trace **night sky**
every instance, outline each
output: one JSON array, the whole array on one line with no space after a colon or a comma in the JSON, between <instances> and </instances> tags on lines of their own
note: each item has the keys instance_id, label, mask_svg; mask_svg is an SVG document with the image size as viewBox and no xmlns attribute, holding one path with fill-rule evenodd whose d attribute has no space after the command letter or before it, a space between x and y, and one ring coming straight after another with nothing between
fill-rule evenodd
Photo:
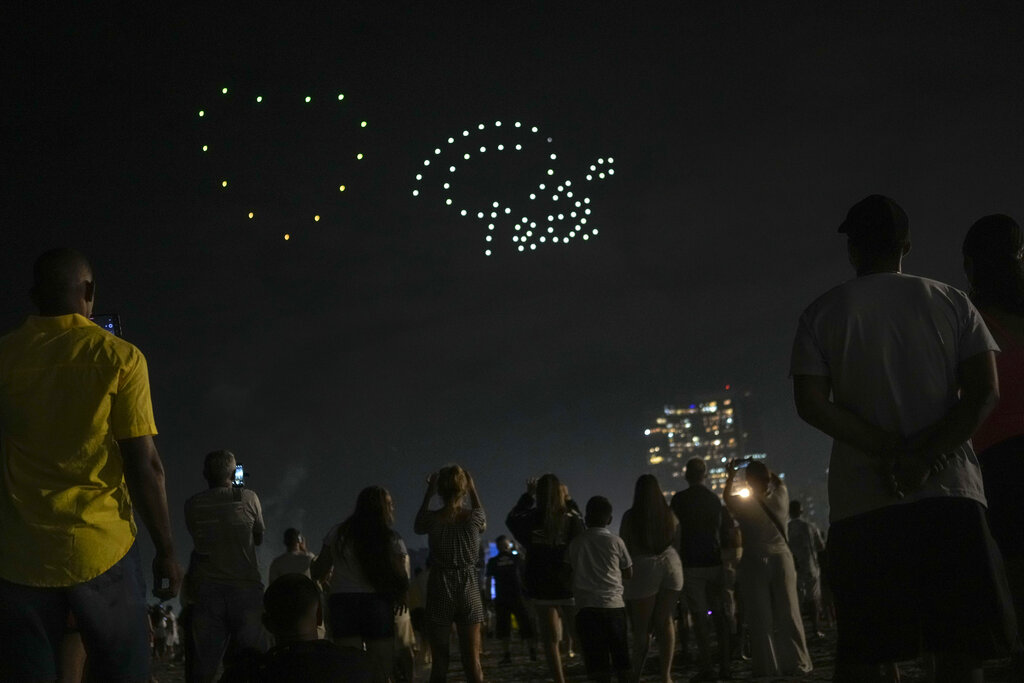
<instances>
[{"instance_id":1,"label":"night sky","mask_svg":"<svg viewBox=\"0 0 1024 683\"><path fill-rule=\"evenodd\" d=\"M285 527L302 526L316 551L327 528L348 515L362 486L384 484L396 498L398 528L412 548L426 545L411 529L427 472L454 461L474 472L496 536L527 477L554 470L579 500L607 494L620 518L644 464L644 430L663 404L733 387L750 389L757 400L770 464L788 474L795 497L823 481L830 442L797 419L787 378L789 349L798 314L816 295L852 275L837 226L851 203L875 191L895 197L909 213L914 244L904 270L963 286L959 242L973 219L997 211L1024 218L1024 73L1023 10L1016 2L921 5L687 3L330 4L316 10L254 4L245 15L207 9L161 13L140 7L10 15L3 36L4 176L0 231L0 327L11 330L29 313L30 263L45 248L74 245L92 257L98 282L97 311L119 311L127 338L145 351L149 367L179 558L184 564L191 548L181 512L184 499L203 488L202 455L216 447L234 450L262 499L269 532L264 561L280 552ZM484 256L485 222L460 216L437 186L413 198L421 162L450 137L487 122L480 139L497 142L493 121L531 124L553 140L518 160L489 152L460 168L457 202L529 208L529 186L545 180L547 146L558 155L557 177L580 178L597 157L614 157L615 175L592 190L594 238L517 253L508 228L499 226L492 256Z\"/></svg>"}]
</instances>

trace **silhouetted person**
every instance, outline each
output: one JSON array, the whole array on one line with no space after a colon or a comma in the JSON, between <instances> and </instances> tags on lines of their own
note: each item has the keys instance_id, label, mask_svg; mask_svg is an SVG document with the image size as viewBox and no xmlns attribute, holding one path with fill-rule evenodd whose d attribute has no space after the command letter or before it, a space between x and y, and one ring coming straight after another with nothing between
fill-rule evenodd
<instances>
[{"instance_id":1,"label":"silhouetted person","mask_svg":"<svg viewBox=\"0 0 1024 683\"><path fill-rule=\"evenodd\" d=\"M988 530L980 468L969 439L997 401L995 343L966 294L942 283L901 273L902 259L911 250L907 215L892 199L873 194L853 206L838 230L847 236L848 254L857 276L820 296L802 313L794 345L791 369L797 410L803 419L833 438L828 480L831 523L827 545L838 623L837 681L873 680L881 664L917 657L921 647L935 654L938 675L953 681L981 675L981 660L1005 650L1015 637L1001 558Z\"/></svg>"},{"instance_id":2,"label":"silhouetted person","mask_svg":"<svg viewBox=\"0 0 1024 683\"><path fill-rule=\"evenodd\" d=\"M310 576L310 565L315 557L313 553L308 551L305 538L299 530L294 528L290 528L285 531L284 542L287 551L275 558L270 565L268 579L270 583L283 574L292 573L299 573Z\"/></svg>"},{"instance_id":3,"label":"silhouetted person","mask_svg":"<svg viewBox=\"0 0 1024 683\"><path fill-rule=\"evenodd\" d=\"M786 533L789 501L787 488L781 479L761 461L730 461L727 466L728 476L723 494L727 506L739 524L742 533L743 551L738 570L745 619L750 640L754 676L794 676L812 670L801 618L796 586L796 572ZM746 490L735 489L735 475L739 464L746 464Z\"/></svg>"},{"instance_id":4,"label":"silhouetted person","mask_svg":"<svg viewBox=\"0 0 1024 683\"><path fill-rule=\"evenodd\" d=\"M0 339L0 647L0 680L53 679L58 675L58 650L70 611L87 649L90 669L103 680L146 680L150 670L146 598L134 513L138 513L157 549L153 565L154 593L163 600L177 594L182 572L175 559L165 493L163 465L152 438L156 433L146 360L140 350L91 322L96 286L91 266L83 255L71 249L56 249L43 253L34 264L32 298L39 314L30 316L22 326Z\"/></svg>"},{"instance_id":5,"label":"silhouetted person","mask_svg":"<svg viewBox=\"0 0 1024 683\"><path fill-rule=\"evenodd\" d=\"M670 505L679 522L680 534L679 551L684 577L683 593L693 621L699 653L699 673L692 681L713 680L730 677L730 627L725 608L725 573L722 557L722 537L731 533L734 523L722 500L705 485L707 467L703 459L695 457L686 462L685 471L688 488L675 494ZM712 664L709 621L713 622L717 637L718 655L718 675L714 672Z\"/></svg>"},{"instance_id":6,"label":"silhouetted person","mask_svg":"<svg viewBox=\"0 0 1024 683\"><path fill-rule=\"evenodd\" d=\"M651 633L657 638L661 677L664 683L671 683L670 673L675 649L675 628L673 616L683 585L683 571L676 547L678 543L678 521L666 501L655 476L647 474L640 476L635 484L633 505L623 516L619 534L625 542L633 561L633 576L626 581L624 594L630 619L634 642L633 657L634 674L639 677L649 649Z\"/></svg>"},{"instance_id":7,"label":"silhouetted person","mask_svg":"<svg viewBox=\"0 0 1024 683\"><path fill-rule=\"evenodd\" d=\"M520 636L527 644L532 658L536 659L536 637L533 625L533 617L527 609L522 581L522 558L514 549L511 539L501 534L495 541L498 554L488 560L485 574L489 582L493 578L494 592L493 604L495 611L496 627L496 637L503 642L504 654L501 664L511 664L511 621L514 614L518 625Z\"/></svg>"},{"instance_id":8,"label":"silhouetted person","mask_svg":"<svg viewBox=\"0 0 1024 683\"><path fill-rule=\"evenodd\" d=\"M612 507L607 498L596 496L587 501L585 522L588 528L573 540L569 547L568 556L573 572L573 588L576 605L576 624L588 677L592 682L609 683L614 672L619 683L626 683L633 679L630 663L623 579L632 578L632 562L624 541L609 530L612 519Z\"/></svg>"},{"instance_id":9,"label":"silhouetted person","mask_svg":"<svg viewBox=\"0 0 1024 683\"><path fill-rule=\"evenodd\" d=\"M300 573L288 573L280 576L269 586L263 598L264 608L263 621L268 631L275 637L276 645L264 654L257 652L227 668L220 683L368 683L373 679L366 654L359 649L339 646L318 636L323 619L319 588L309 577Z\"/></svg>"},{"instance_id":10,"label":"silhouetted person","mask_svg":"<svg viewBox=\"0 0 1024 683\"><path fill-rule=\"evenodd\" d=\"M789 506L789 515L788 532L789 544L797 570L797 592L801 607L809 612L812 618L815 636L820 638L825 636L821 631L821 596L820 569L817 555L824 550L824 541L820 531L816 525L802 518L802 503L797 500L791 500Z\"/></svg>"},{"instance_id":11,"label":"silhouetted person","mask_svg":"<svg viewBox=\"0 0 1024 683\"><path fill-rule=\"evenodd\" d=\"M472 683L479 683L483 678L480 661L481 625L485 618L476 565L480 547L480 536L486 528L486 515L470 473L458 465L452 465L428 476L425 495L414 522L415 533L427 534L431 560L425 611L427 633L432 651L431 683L439 683L446 680L450 659L449 648L451 625L455 624L466 679ZM441 499L443 507L431 511L428 506L436 493Z\"/></svg>"},{"instance_id":12,"label":"silhouetted person","mask_svg":"<svg viewBox=\"0 0 1024 683\"><path fill-rule=\"evenodd\" d=\"M236 458L230 451L218 450L205 455L203 473L209 488L189 498L185 505L185 520L194 543L188 574L189 596L192 601L190 627L192 662L188 668L193 680L203 683L213 680L223 658L226 667L244 651L265 651L268 643L261 621L263 588L255 547L262 543L265 528L260 501L256 493L248 488L233 485L236 465Z\"/></svg>"},{"instance_id":13,"label":"silhouetted person","mask_svg":"<svg viewBox=\"0 0 1024 683\"><path fill-rule=\"evenodd\" d=\"M558 683L564 683L565 677L558 645L559 637L560 609L572 609L574 604L571 581L571 569L568 563L567 550L571 541L585 529L583 519L568 508L566 490L555 475L550 473L527 482L527 490L506 517L506 525L526 553L524 583L528 594L535 606L542 644L552 677Z\"/></svg>"},{"instance_id":14,"label":"silhouetted person","mask_svg":"<svg viewBox=\"0 0 1024 683\"><path fill-rule=\"evenodd\" d=\"M402 537L392 529L394 522L394 504L390 493L381 486L369 486L359 492L353 513L343 521L331 528L324 539L322 549L311 568L313 579L323 580L330 575L328 633L337 645L360 649L367 648L376 681L384 681L393 675L395 655L395 611L405 609L409 584L407 550Z\"/></svg>"},{"instance_id":15,"label":"silhouetted person","mask_svg":"<svg viewBox=\"0 0 1024 683\"><path fill-rule=\"evenodd\" d=\"M1024 532L1021 527L1024 516L1024 499L1020 494L1020 482L1024 480L1024 261L1024 236L1019 225L1009 216L996 214L981 218L971 226L963 243L964 268L971 285L971 297L1001 349L996 359L1000 392L1000 402L971 439L981 465L988 505L991 530L1003 554L1015 606L1019 636L1021 619L1024 614ZM1018 651L1017 675L1024 680L1023 665Z\"/></svg>"}]
</instances>

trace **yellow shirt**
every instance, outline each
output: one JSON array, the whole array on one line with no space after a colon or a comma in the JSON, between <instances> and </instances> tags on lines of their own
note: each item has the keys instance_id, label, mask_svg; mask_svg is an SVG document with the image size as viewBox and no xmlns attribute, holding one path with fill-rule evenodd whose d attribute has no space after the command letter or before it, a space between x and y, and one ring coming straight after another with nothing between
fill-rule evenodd
<instances>
[{"instance_id":1,"label":"yellow shirt","mask_svg":"<svg viewBox=\"0 0 1024 683\"><path fill-rule=\"evenodd\" d=\"M30 316L22 326L0 340L0 577L17 584L40 586L69 586L87 581L105 572L125 555L134 541L136 530L117 440L156 434L145 358L139 350L77 314L49 317Z\"/></svg>"}]
</instances>

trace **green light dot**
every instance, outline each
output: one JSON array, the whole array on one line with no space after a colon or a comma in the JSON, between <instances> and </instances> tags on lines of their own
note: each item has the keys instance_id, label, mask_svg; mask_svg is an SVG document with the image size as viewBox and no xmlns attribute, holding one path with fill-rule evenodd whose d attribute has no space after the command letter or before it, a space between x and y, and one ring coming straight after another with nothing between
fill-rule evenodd
<instances>
[{"instance_id":1,"label":"green light dot","mask_svg":"<svg viewBox=\"0 0 1024 683\"><path fill-rule=\"evenodd\" d=\"M256 98L256 102L259 103L261 103L263 98L261 97L263 96L257 96Z\"/></svg>"},{"instance_id":2,"label":"green light dot","mask_svg":"<svg viewBox=\"0 0 1024 683\"><path fill-rule=\"evenodd\" d=\"M208 147L207 145L203 145L201 150L205 152L208 151Z\"/></svg>"},{"instance_id":3,"label":"green light dot","mask_svg":"<svg viewBox=\"0 0 1024 683\"><path fill-rule=\"evenodd\" d=\"M366 121L362 121L360 125L363 129L364 128L367 126L367 122Z\"/></svg>"},{"instance_id":4,"label":"green light dot","mask_svg":"<svg viewBox=\"0 0 1024 683\"><path fill-rule=\"evenodd\" d=\"M222 88L222 94L228 94L228 89L229 88L226 87Z\"/></svg>"},{"instance_id":5,"label":"green light dot","mask_svg":"<svg viewBox=\"0 0 1024 683\"><path fill-rule=\"evenodd\" d=\"M356 156L357 160L362 160L364 155L362 153L358 153Z\"/></svg>"},{"instance_id":6,"label":"green light dot","mask_svg":"<svg viewBox=\"0 0 1024 683\"><path fill-rule=\"evenodd\" d=\"M199 117L203 117L205 116L205 112L204 110L200 110L198 113Z\"/></svg>"},{"instance_id":7,"label":"green light dot","mask_svg":"<svg viewBox=\"0 0 1024 683\"><path fill-rule=\"evenodd\" d=\"M344 100L344 94L340 93L339 92L337 99L340 101Z\"/></svg>"},{"instance_id":8,"label":"green light dot","mask_svg":"<svg viewBox=\"0 0 1024 683\"><path fill-rule=\"evenodd\" d=\"M308 103L312 102L311 101L311 96L306 96L305 98L305 102Z\"/></svg>"}]
</instances>

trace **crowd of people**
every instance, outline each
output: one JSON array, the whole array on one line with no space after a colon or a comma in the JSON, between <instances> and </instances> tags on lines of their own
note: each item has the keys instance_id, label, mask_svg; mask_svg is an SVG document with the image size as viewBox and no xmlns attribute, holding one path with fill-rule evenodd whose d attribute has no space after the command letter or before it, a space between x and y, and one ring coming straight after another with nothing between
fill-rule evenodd
<instances>
[{"instance_id":1,"label":"crowd of people","mask_svg":"<svg viewBox=\"0 0 1024 683\"><path fill-rule=\"evenodd\" d=\"M835 681L899 681L898 662L926 655L935 681L980 681L984 659L1013 655L1017 676L1022 675L1018 621L1024 589L1021 499L1013 494L1024 460L1024 235L1007 215L986 216L970 227L962 249L971 294L901 271L910 246L909 220L894 200L874 194L853 206L840 226L856 276L817 298L800 317L791 363L796 408L802 419L834 439L829 468L830 525L826 539L764 460L731 460L722 498L706 487L707 463L698 457L685 463L686 489L667 499L655 476L642 474L616 534L608 491L589 497L582 511L552 472L528 481L489 560L484 555L487 514L469 470L453 464L431 473L412 528L429 544L429 565L413 572L406 543L395 530L394 501L382 485L361 490L350 514L331 528L315 556L298 529L289 529L264 586L256 553L266 531L259 495L236 482L236 456L224 449L207 454L202 471L209 488L186 501L185 520L194 545L185 572L176 560L144 356L137 348L90 322L96 287L90 262L73 249L48 250L35 262L32 296L38 312L0 343L0 680L70 680L149 681L152 655L165 658L181 647L188 681L413 681L419 663L429 660L431 683L447 680L454 632L466 680L482 682L481 645L490 615L509 662L513 619L532 657L542 651L551 679L565 682L564 643L573 643L592 681L637 681L656 643L659 679L671 682L678 628L690 626L698 649L696 681L730 679L735 653L746 642L755 676L799 676L811 670L802 614L806 613L816 635L834 620L838 630ZM183 610L176 621L162 608L147 608L135 514L154 541L153 592L162 601L179 594Z\"/></svg>"}]
</instances>

